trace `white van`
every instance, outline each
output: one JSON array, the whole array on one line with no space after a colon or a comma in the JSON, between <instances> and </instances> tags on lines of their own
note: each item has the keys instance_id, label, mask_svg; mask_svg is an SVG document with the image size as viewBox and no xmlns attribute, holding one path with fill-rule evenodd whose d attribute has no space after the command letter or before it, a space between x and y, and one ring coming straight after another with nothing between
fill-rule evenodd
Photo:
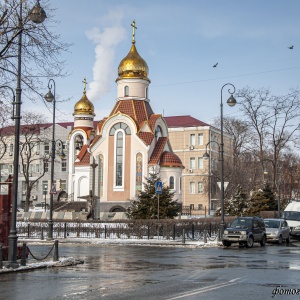
<instances>
[{"instance_id":1,"label":"white van","mask_svg":"<svg viewBox=\"0 0 300 300\"><path fill-rule=\"evenodd\" d=\"M283 213L282 218L285 219L290 227L291 230L290 235L293 236L300 236L300 201L294 201L290 203L289 203L285 209Z\"/></svg>"}]
</instances>

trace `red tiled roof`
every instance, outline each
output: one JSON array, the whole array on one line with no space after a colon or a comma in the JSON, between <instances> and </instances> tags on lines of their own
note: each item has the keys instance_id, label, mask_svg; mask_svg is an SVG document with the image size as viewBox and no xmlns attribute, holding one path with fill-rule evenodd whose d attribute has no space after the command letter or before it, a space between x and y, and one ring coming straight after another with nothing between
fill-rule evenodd
<instances>
[{"instance_id":1,"label":"red tiled roof","mask_svg":"<svg viewBox=\"0 0 300 300\"><path fill-rule=\"evenodd\" d=\"M154 137L154 134L150 132L139 132L138 134L139 138L143 140L146 145L150 145Z\"/></svg>"},{"instance_id":2,"label":"red tiled roof","mask_svg":"<svg viewBox=\"0 0 300 300\"><path fill-rule=\"evenodd\" d=\"M74 165L85 165L90 163L90 153L86 150L88 149L88 145L83 145L83 146L80 151L77 157L77 159L80 161L75 162Z\"/></svg>"},{"instance_id":3,"label":"red tiled roof","mask_svg":"<svg viewBox=\"0 0 300 300\"><path fill-rule=\"evenodd\" d=\"M160 114L155 114L151 115L151 116L149 120L149 123L150 127L154 133L155 130L155 124L157 120L158 119L162 117L162 115Z\"/></svg>"},{"instance_id":4,"label":"red tiled roof","mask_svg":"<svg viewBox=\"0 0 300 300\"><path fill-rule=\"evenodd\" d=\"M173 153L168 151L164 151L161 156L160 159L160 166L169 167L179 167L183 168L183 167L182 163L180 159L177 155Z\"/></svg>"},{"instance_id":5,"label":"red tiled roof","mask_svg":"<svg viewBox=\"0 0 300 300\"><path fill-rule=\"evenodd\" d=\"M152 108L151 107L149 103L142 100L137 100L127 99L129 100L124 100L118 101L111 112L110 116L112 116L120 112L121 113L125 114L132 118L136 122L138 129L139 130L142 125L143 125L145 121L148 121L153 114Z\"/></svg>"},{"instance_id":6,"label":"red tiled roof","mask_svg":"<svg viewBox=\"0 0 300 300\"><path fill-rule=\"evenodd\" d=\"M183 115L185 116L174 116L164 117L168 127L186 127L205 126L210 126L210 125L188 115Z\"/></svg>"},{"instance_id":7,"label":"red tiled roof","mask_svg":"<svg viewBox=\"0 0 300 300\"><path fill-rule=\"evenodd\" d=\"M100 135L96 135L98 136L94 136L96 137L92 140L91 145L95 144L101 137Z\"/></svg>"},{"instance_id":8,"label":"red tiled roof","mask_svg":"<svg viewBox=\"0 0 300 300\"><path fill-rule=\"evenodd\" d=\"M154 165L158 164L160 158L166 144L168 140L168 138L166 137L160 137L157 142L151 156L149 161L149 165Z\"/></svg>"}]
</instances>

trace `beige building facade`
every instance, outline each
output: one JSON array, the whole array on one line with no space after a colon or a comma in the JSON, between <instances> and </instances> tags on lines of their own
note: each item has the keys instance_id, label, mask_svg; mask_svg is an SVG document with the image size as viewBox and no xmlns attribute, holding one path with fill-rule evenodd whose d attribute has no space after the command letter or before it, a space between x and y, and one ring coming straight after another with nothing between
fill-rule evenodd
<instances>
[{"instance_id":1,"label":"beige building facade","mask_svg":"<svg viewBox=\"0 0 300 300\"><path fill-rule=\"evenodd\" d=\"M214 215L216 209L220 204L220 190L217 183L221 181L220 176L220 152L221 132L216 128L192 117L189 115L184 116L176 116L164 117L168 126L170 143L174 152L181 160L184 167L182 174L181 184L182 184L181 195L183 210L183 214L199 216ZM224 159L232 157L232 137L224 133ZM203 156L206 151L209 155L209 159L204 159Z\"/></svg>"}]
</instances>

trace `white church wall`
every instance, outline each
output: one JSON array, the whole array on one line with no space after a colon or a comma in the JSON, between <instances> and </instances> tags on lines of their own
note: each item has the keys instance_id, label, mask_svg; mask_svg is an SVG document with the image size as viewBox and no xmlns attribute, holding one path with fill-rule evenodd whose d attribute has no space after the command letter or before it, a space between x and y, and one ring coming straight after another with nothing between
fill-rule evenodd
<instances>
[{"instance_id":1,"label":"white church wall","mask_svg":"<svg viewBox=\"0 0 300 300\"><path fill-rule=\"evenodd\" d=\"M182 170L181 168L169 167L161 167L160 170L161 181L165 184L169 186L169 180L171 176L174 176L174 189L173 191L175 192L174 197L174 199L178 201L180 203L182 202L181 198L180 181L181 174Z\"/></svg>"}]
</instances>

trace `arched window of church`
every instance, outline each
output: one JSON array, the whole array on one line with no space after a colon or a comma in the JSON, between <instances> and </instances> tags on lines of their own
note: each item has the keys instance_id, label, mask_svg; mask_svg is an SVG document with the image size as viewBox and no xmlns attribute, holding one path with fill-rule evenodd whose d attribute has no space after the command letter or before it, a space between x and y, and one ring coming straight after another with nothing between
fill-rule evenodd
<instances>
[{"instance_id":1,"label":"arched window of church","mask_svg":"<svg viewBox=\"0 0 300 300\"><path fill-rule=\"evenodd\" d=\"M157 126L155 130L155 136L157 142L160 136L161 138L162 136L162 130L160 126Z\"/></svg>"},{"instance_id":2,"label":"arched window of church","mask_svg":"<svg viewBox=\"0 0 300 300\"><path fill-rule=\"evenodd\" d=\"M103 196L103 166L104 166L103 161L103 157L102 153L99 157L99 174L100 172L99 176L100 184L99 183L100 192L100 194L99 192L101 199Z\"/></svg>"},{"instance_id":3,"label":"arched window of church","mask_svg":"<svg viewBox=\"0 0 300 300\"><path fill-rule=\"evenodd\" d=\"M169 188L172 190L174 190L175 187L174 182L174 176L170 176L169 181Z\"/></svg>"},{"instance_id":4,"label":"arched window of church","mask_svg":"<svg viewBox=\"0 0 300 300\"><path fill-rule=\"evenodd\" d=\"M138 194L142 189L142 173L143 167L142 158L142 154L140 153L139 152L136 156L136 194Z\"/></svg>"},{"instance_id":5,"label":"arched window of church","mask_svg":"<svg viewBox=\"0 0 300 300\"><path fill-rule=\"evenodd\" d=\"M129 86L125 86L124 89L124 97L128 97L129 95Z\"/></svg>"},{"instance_id":6,"label":"arched window of church","mask_svg":"<svg viewBox=\"0 0 300 300\"><path fill-rule=\"evenodd\" d=\"M123 185L123 179L124 161L124 152L123 154L124 148L124 132L120 130L119 129L116 133L115 140L115 183L116 187L122 187Z\"/></svg>"},{"instance_id":7,"label":"arched window of church","mask_svg":"<svg viewBox=\"0 0 300 300\"><path fill-rule=\"evenodd\" d=\"M117 123L113 126L112 126L110 130L109 135L115 135L115 134L118 129L122 129L124 130L126 135L130 135L131 133L130 128L127 124L120 122L118 123Z\"/></svg>"}]
</instances>

